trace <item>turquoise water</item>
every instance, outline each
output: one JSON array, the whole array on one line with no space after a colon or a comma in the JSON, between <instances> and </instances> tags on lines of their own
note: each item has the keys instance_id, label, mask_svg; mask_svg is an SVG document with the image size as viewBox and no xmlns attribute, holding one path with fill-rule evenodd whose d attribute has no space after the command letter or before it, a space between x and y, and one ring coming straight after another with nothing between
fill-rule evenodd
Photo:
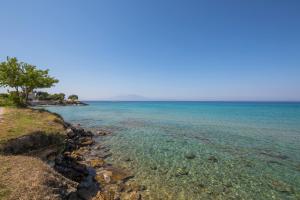
<instances>
[{"instance_id":1,"label":"turquoise water","mask_svg":"<svg viewBox=\"0 0 300 200\"><path fill-rule=\"evenodd\" d=\"M143 197L147 199L294 199L300 199L300 103L247 103L225 102L88 102L90 106L66 107L48 107L49 110L59 113L68 121L81 124L86 127L94 129L103 128L112 130L113 134L104 138L100 141L111 148L112 157L108 158L108 162L130 170L135 174L134 180L148 187Z\"/></svg>"}]
</instances>

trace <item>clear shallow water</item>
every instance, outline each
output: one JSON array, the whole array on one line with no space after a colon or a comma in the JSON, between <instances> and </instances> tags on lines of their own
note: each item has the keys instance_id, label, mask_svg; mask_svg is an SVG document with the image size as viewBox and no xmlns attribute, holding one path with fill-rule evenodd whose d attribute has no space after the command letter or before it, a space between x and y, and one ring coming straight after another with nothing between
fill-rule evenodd
<instances>
[{"instance_id":1,"label":"clear shallow water","mask_svg":"<svg viewBox=\"0 0 300 200\"><path fill-rule=\"evenodd\" d=\"M113 134L104 138L103 143L111 148L112 156L107 161L133 171L135 175L135 180L149 188L145 195L149 199L300 199L300 103L248 103L196 102L88 102L90 106L68 107L48 107L49 110L59 113L68 121L75 123L79 123L88 128L107 128L113 130ZM188 159L187 155L193 155L194 159Z\"/></svg>"}]
</instances>

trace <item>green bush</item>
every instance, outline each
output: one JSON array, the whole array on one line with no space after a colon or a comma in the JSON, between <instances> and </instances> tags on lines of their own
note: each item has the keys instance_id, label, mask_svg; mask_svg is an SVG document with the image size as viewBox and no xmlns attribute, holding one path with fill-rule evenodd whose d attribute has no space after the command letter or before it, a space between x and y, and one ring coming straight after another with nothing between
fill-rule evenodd
<instances>
[{"instance_id":1,"label":"green bush","mask_svg":"<svg viewBox=\"0 0 300 200\"><path fill-rule=\"evenodd\" d=\"M6 106L19 107L23 107L25 106L23 102L20 98L18 94L15 92L11 92L8 94L0 94L0 106Z\"/></svg>"}]
</instances>

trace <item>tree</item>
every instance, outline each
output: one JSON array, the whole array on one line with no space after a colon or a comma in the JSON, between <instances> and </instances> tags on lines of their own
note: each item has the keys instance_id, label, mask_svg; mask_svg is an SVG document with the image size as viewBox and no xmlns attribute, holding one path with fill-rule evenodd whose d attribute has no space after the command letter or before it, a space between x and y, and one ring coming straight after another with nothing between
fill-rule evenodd
<instances>
[{"instance_id":1,"label":"tree","mask_svg":"<svg viewBox=\"0 0 300 200\"><path fill-rule=\"evenodd\" d=\"M52 87L55 83L58 83L58 80L48 75L49 71L48 69L46 70L40 70L36 68L37 67L26 63L22 63L21 66L21 72L22 70L21 76L22 84L21 86L25 101L26 102L27 102L29 93L33 92L34 89L41 88L48 88Z\"/></svg>"},{"instance_id":2,"label":"tree","mask_svg":"<svg viewBox=\"0 0 300 200\"><path fill-rule=\"evenodd\" d=\"M16 101L20 101L19 102L15 102L19 104L21 100L20 96L20 88L22 84L21 73L22 75L20 64L17 59L18 58L11 58L7 57L6 61L0 63L0 86L5 87L7 87L15 89L15 93L17 97Z\"/></svg>"},{"instance_id":3,"label":"tree","mask_svg":"<svg viewBox=\"0 0 300 200\"><path fill-rule=\"evenodd\" d=\"M36 94L36 98L39 100L49 100L50 98L50 94L46 92L38 91Z\"/></svg>"},{"instance_id":4,"label":"tree","mask_svg":"<svg viewBox=\"0 0 300 200\"><path fill-rule=\"evenodd\" d=\"M69 100L74 101L78 101L79 97L78 99L78 95L73 95L75 94L71 95L68 97Z\"/></svg>"},{"instance_id":5,"label":"tree","mask_svg":"<svg viewBox=\"0 0 300 200\"><path fill-rule=\"evenodd\" d=\"M58 94L54 94L50 96L50 99L53 100L61 102L63 102L65 98L65 94L64 93L60 93Z\"/></svg>"},{"instance_id":6,"label":"tree","mask_svg":"<svg viewBox=\"0 0 300 200\"><path fill-rule=\"evenodd\" d=\"M0 86L7 87L15 89L14 93L21 102L17 102L26 104L28 100L28 96L34 89L43 88L48 88L52 87L56 83L58 83L58 80L48 75L49 70L41 70L36 68L36 66L28 64L23 62L18 62L17 58L10 58L8 56L6 61L0 63Z\"/></svg>"}]
</instances>

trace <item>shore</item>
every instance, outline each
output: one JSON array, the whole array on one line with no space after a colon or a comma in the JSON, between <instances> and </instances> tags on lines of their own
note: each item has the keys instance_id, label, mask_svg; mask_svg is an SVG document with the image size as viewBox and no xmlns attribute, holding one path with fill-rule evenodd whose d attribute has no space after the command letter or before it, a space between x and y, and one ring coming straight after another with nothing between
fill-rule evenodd
<instances>
[{"instance_id":1,"label":"shore","mask_svg":"<svg viewBox=\"0 0 300 200\"><path fill-rule=\"evenodd\" d=\"M0 194L0 199L16 199L22 196L22 199L68 199L89 200L122 199L137 200L142 198L142 193L146 188L129 181L133 176L130 172L113 166L104 160L111 155L108 148L99 143L95 143L95 139L109 135L112 133L104 129L93 132L86 131L79 126L73 126L65 121L59 116L44 110L26 109L8 109L3 118L3 125L1 129L0 140L0 162L8 164L0 166L0 181L1 185ZM7 121L12 115L15 119L15 116L25 115L10 122L16 125L12 128ZM33 119L31 124L21 125L23 117ZM32 127L33 123L36 130L27 127L27 125ZM43 116L44 121L36 121ZM21 128L25 133L19 134ZM22 176L22 181L16 181ZM43 196L46 192L47 196Z\"/></svg>"},{"instance_id":2,"label":"shore","mask_svg":"<svg viewBox=\"0 0 300 200\"><path fill-rule=\"evenodd\" d=\"M59 106L82 106L89 105L81 101L63 101L65 102L55 101L46 100L40 101L40 100L38 101L30 101L29 104L31 106L54 106L52 105Z\"/></svg>"}]
</instances>

